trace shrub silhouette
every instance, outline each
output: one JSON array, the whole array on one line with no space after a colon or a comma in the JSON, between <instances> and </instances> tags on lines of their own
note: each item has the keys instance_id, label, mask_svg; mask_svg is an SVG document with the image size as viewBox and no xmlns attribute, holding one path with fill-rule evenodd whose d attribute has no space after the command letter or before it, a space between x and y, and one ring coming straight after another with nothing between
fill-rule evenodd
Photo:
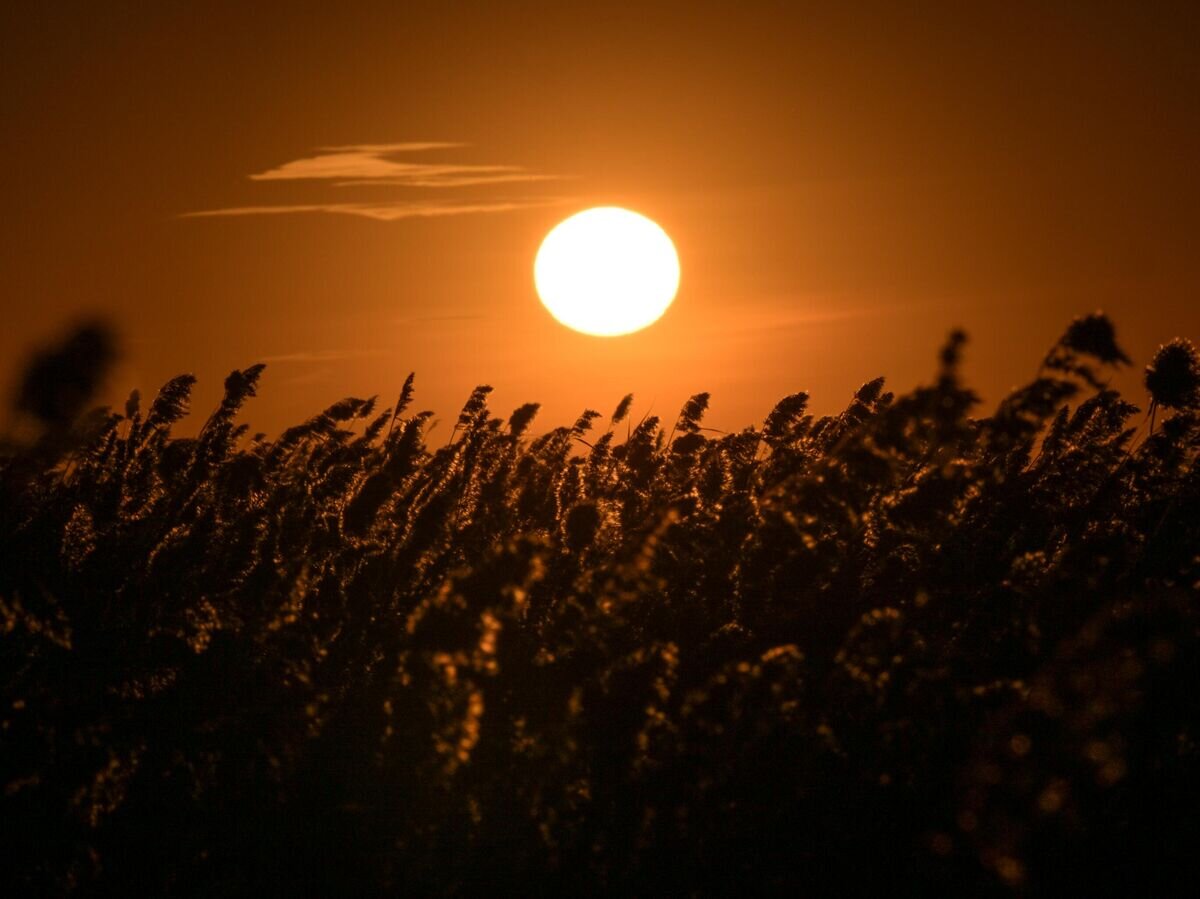
<instances>
[{"instance_id":1,"label":"shrub silhouette","mask_svg":"<svg viewBox=\"0 0 1200 899\"><path fill-rule=\"evenodd\" d=\"M617 430L634 405L627 395L598 435L598 412L531 438L536 404L493 418L485 386L470 395L445 446L429 447L410 376L394 408L351 397L269 441L236 422L263 366L232 372L222 401L192 440L170 434L189 407L191 375L168 381L143 415L136 395L121 413L80 414L111 352L101 329L84 330L33 363L18 403L52 439L6 440L0 460L0 766L8 894L345 894L862 892L878 888L924 895L1182 894L1197 875L1200 492L1195 352L1181 340L1162 349L1145 375L1151 402L1167 419L1143 437L1136 407L1103 385L1104 368L1128 363L1108 318L1079 318L1047 355L1039 375L982 418L957 369L965 336L951 335L932 384L897 397L870 380L839 415L813 416L805 392L783 398L759 428L721 435L701 427L709 394L692 396L668 432L651 416Z\"/></svg>"}]
</instances>

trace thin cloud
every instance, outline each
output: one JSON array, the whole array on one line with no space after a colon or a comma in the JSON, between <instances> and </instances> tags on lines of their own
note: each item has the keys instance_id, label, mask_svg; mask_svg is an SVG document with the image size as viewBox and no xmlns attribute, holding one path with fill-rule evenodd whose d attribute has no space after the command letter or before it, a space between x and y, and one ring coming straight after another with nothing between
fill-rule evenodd
<instances>
[{"instance_id":1,"label":"thin cloud","mask_svg":"<svg viewBox=\"0 0 1200 899\"><path fill-rule=\"evenodd\" d=\"M436 150L455 149L467 146L456 142L427 142L331 145L317 148L314 155L298 158L248 177L255 182L316 182L339 188L443 189L540 182L555 179L557 175L533 172L516 165L420 161L399 157ZM561 203L563 198L529 197L499 199L477 198L448 201L424 198L419 200L387 199L353 202L340 201L238 205L181 213L182 218L196 218L317 213L352 216L382 221L506 212Z\"/></svg>"},{"instance_id":2,"label":"thin cloud","mask_svg":"<svg viewBox=\"0 0 1200 899\"><path fill-rule=\"evenodd\" d=\"M414 218L428 218L512 211L561 203L562 199L537 199L494 202L460 203L407 202L303 204L230 207L184 213L181 217L191 218L320 213L355 216L380 221L395 221Z\"/></svg>"},{"instance_id":3,"label":"thin cloud","mask_svg":"<svg viewBox=\"0 0 1200 899\"><path fill-rule=\"evenodd\" d=\"M378 144L357 144L326 146L315 148L319 152L324 153L353 152L386 153L419 152L428 150L461 148L469 145L461 142L394 142Z\"/></svg>"},{"instance_id":4,"label":"thin cloud","mask_svg":"<svg viewBox=\"0 0 1200 899\"><path fill-rule=\"evenodd\" d=\"M304 351L264 356L259 361L271 364L294 363L308 363L341 361L346 359L370 355L363 351L346 351L325 350L321 351Z\"/></svg>"},{"instance_id":5,"label":"thin cloud","mask_svg":"<svg viewBox=\"0 0 1200 899\"><path fill-rule=\"evenodd\" d=\"M422 187L451 187L526 180L544 180L549 176L528 172L522 167L513 165L413 162L396 159L397 155L433 149L453 148L463 145L448 143L408 143L404 144L366 144L320 148L317 155L294 160L260 173L249 175L252 181L335 180L341 186L380 185Z\"/></svg>"},{"instance_id":6,"label":"thin cloud","mask_svg":"<svg viewBox=\"0 0 1200 899\"><path fill-rule=\"evenodd\" d=\"M284 379L281 383L281 387L301 387L319 383L328 379L334 372L333 368L323 367L301 372Z\"/></svg>"},{"instance_id":7,"label":"thin cloud","mask_svg":"<svg viewBox=\"0 0 1200 899\"><path fill-rule=\"evenodd\" d=\"M868 318L874 319L894 314L900 314L913 308L911 304L900 305L846 306L798 311L765 307L744 309L738 312L737 321L730 326L724 325L719 329L719 333L728 336L735 334L746 335L802 328L810 328Z\"/></svg>"},{"instance_id":8,"label":"thin cloud","mask_svg":"<svg viewBox=\"0 0 1200 899\"><path fill-rule=\"evenodd\" d=\"M559 180L564 176L531 173L516 168L494 167L495 173L486 172L489 167L457 167L454 171L430 172L425 174L411 173L403 178L380 178L358 179L336 182L335 186L341 187L360 186L452 187L471 186L489 184ZM436 167L427 167L431 170Z\"/></svg>"},{"instance_id":9,"label":"thin cloud","mask_svg":"<svg viewBox=\"0 0 1200 899\"><path fill-rule=\"evenodd\" d=\"M396 324L418 324L471 321L485 320L487 317L480 314L458 314L456 315L440 315L414 316L404 317L396 319Z\"/></svg>"}]
</instances>

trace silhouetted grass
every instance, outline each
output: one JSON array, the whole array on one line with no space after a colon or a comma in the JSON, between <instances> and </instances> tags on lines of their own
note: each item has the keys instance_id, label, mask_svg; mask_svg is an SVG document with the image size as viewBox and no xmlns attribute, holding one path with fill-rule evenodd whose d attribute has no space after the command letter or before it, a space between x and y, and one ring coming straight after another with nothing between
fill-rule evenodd
<instances>
[{"instance_id":1,"label":"silhouetted grass","mask_svg":"<svg viewBox=\"0 0 1200 899\"><path fill-rule=\"evenodd\" d=\"M1104 386L1105 367L1127 363L1106 317L1079 318L1047 355L1039 375L982 418L957 369L964 336L951 335L932 384L896 398L871 380L838 416L811 416L804 392L785 397L758 428L716 437L701 426L709 395L695 395L666 432L654 417L622 426L633 400L530 439L534 403L494 418L483 386L465 403L448 446L428 447L409 378L394 408L351 397L269 441L236 422L263 366L232 372L224 399L193 440L172 437L195 379L172 379L143 414L136 393L121 413L82 411L113 350L105 330L92 325L34 361L17 402L29 425L0 456L0 802L9 895L107 892L117 895L559 893L752 895L759 893L978 895L1189 895L1196 883L1200 540L1200 366L1190 343L1168 343L1146 371L1152 418Z\"/></svg>"}]
</instances>

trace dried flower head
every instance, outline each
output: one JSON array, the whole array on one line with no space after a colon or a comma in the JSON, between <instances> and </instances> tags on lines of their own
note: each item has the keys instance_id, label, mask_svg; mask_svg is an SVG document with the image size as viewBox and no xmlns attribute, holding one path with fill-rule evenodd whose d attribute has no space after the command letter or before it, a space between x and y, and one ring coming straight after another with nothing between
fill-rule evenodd
<instances>
[{"instance_id":1,"label":"dried flower head","mask_svg":"<svg viewBox=\"0 0 1200 899\"><path fill-rule=\"evenodd\" d=\"M1064 346L1072 350L1092 356L1106 365L1129 364L1131 360L1117 345L1115 337L1115 328L1111 320L1102 312L1096 312L1085 316L1077 317L1069 326L1061 341Z\"/></svg>"},{"instance_id":2,"label":"dried flower head","mask_svg":"<svg viewBox=\"0 0 1200 899\"><path fill-rule=\"evenodd\" d=\"M100 387L116 356L115 339L107 325L98 322L81 325L60 344L42 351L33 358L24 375L16 401L17 408L31 414L46 425L60 426L68 424L78 416Z\"/></svg>"},{"instance_id":3,"label":"dried flower head","mask_svg":"<svg viewBox=\"0 0 1200 899\"><path fill-rule=\"evenodd\" d=\"M1200 355L1188 339L1177 338L1160 347L1145 371L1145 385L1156 405L1170 409L1193 408L1200 404Z\"/></svg>"}]
</instances>

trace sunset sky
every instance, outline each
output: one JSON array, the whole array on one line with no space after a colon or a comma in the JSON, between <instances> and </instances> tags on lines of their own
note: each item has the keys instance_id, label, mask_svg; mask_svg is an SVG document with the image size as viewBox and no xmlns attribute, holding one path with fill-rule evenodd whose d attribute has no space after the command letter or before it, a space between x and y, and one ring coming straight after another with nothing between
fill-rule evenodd
<instances>
[{"instance_id":1,"label":"sunset sky","mask_svg":"<svg viewBox=\"0 0 1200 899\"><path fill-rule=\"evenodd\" d=\"M731 429L758 422L783 394L809 389L817 411L837 411L860 383L882 373L897 390L930 378L944 333L959 325L970 332L967 375L987 400L1033 375L1044 352L1074 315L1101 308L1112 315L1138 372L1160 341L1200 333L1200 5L1062 4L876 4L845 13L838 4L326 3L282 5L108 3L6 4L0 15L5 214L0 222L5 327L0 332L7 388L28 351L83 316L100 314L116 324L124 353L112 393L150 392L179 371L197 374L196 413L212 407L231 368L267 362L260 394L245 413L255 428L274 432L347 395L394 397L408 371L417 371L418 405L450 420L475 384L492 383L497 415L531 399L544 402L540 429L568 422L585 406L608 412L627 391L637 394L635 409L672 417L689 393L712 391L711 425ZM623 205L656 220L676 242L683 273L678 297L661 321L629 337L591 338L559 325L536 299L532 260L544 235L566 215L597 205Z\"/></svg>"}]
</instances>

